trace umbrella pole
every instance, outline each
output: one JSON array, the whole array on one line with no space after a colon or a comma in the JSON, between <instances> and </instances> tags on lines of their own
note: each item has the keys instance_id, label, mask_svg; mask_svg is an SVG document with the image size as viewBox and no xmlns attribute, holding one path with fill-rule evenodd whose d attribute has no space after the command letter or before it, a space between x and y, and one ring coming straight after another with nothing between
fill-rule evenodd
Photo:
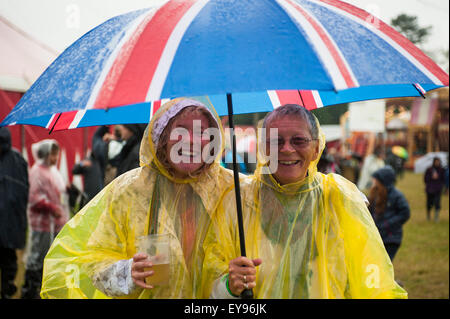
<instances>
[{"instance_id":1,"label":"umbrella pole","mask_svg":"<svg viewBox=\"0 0 450 319\"><path fill-rule=\"evenodd\" d=\"M243 224L242 209L241 199L240 192L239 173L237 160L236 149L236 138L234 132L233 115L233 111L232 98L231 93L227 93L228 119L229 120L230 134L232 145L233 167L235 189L235 193L237 209L237 214L239 235L241 255L242 256L246 257L245 240ZM253 293L251 289L245 289L240 296L243 299L253 299Z\"/></svg>"}]
</instances>

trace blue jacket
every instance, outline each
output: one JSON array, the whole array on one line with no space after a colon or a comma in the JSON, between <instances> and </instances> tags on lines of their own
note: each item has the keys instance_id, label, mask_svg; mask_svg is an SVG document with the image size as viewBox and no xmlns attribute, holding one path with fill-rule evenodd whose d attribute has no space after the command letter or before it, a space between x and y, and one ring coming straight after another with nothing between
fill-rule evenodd
<instances>
[{"instance_id":1,"label":"blue jacket","mask_svg":"<svg viewBox=\"0 0 450 319\"><path fill-rule=\"evenodd\" d=\"M391 167L387 166L376 171L372 176L380 181L387 189L387 201L384 213L380 214L375 214L374 208L376 203L371 203L370 207L370 211L384 243L394 243L399 244L401 243L403 234L402 229L403 225L410 217L410 208L408 202L402 193L394 187L395 179L395 172Z\"/></svg>"}]
</instances>

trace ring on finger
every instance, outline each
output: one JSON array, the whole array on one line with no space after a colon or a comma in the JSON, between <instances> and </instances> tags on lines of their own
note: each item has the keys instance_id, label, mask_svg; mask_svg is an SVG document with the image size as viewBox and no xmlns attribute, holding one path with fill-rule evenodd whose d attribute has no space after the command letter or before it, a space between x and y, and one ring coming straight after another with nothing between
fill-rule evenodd
<instances>
[{"instance_id":1,"label":"ring on finger","mask_svg":"<svg viewBox=\"0 0 450 319\"><path fill-rule=\"evenodd\" d=\"M246 275L245 274L243 279L245 284L246 283L247 283Z\"/></svg>"}]
</instances>

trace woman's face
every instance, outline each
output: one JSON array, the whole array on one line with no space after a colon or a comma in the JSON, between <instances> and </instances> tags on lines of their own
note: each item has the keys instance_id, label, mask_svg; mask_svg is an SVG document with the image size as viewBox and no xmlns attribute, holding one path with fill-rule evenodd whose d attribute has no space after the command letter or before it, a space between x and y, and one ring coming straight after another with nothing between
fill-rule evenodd
<instances>
[{"instance_id":1,"label":"woman's face","mask_svg":"<svg viewBox=\"0 0 450 319\"><path fill-rule=\"evenodd\" d=\"M46 159L45 163L49 166L56 165L58 160L59 154L59 150L54 150L50 152L50 153Z\"/></svg>"},{"instance_id":2,"label":"woman's face","mask_svg":"<svg viewBox=\"0 0 450 319\"><path fill-rule=\"evenodd\" d=\"M124 126L122 125L118 125L117 128L120 133L121 139L126 141L127 140L131 137L133 136L133 132Z\"/></svg>"},{"instance_id":3,"label":"woman's face","mask_svg":"<svg viewBox=\"0 0 450 319\"><path fill-rule=\"evenodd\" d=\"M166 156L173 170L176 177L181 178L185 178L197 171L205 164L202 156L204 147L210 142L209 135L207 136L202 133L209 127L209 123L208 119L204 114L188 112L184 114L182 113L174 120L170 129L171 133L166 146Z\"/></svg>"},{"instance_id":4,"label":"woman's face","mask_svg":"<svg viewBox=\"0 0 450 319\"><path fill-rule=\"evenodd\" d=\"M372 188L379 188L381 185L382 187L382 185L377 178L372 177Z\"/></svg>"},{"instance_id":5,"label":"woman's face","mask_svg":"<svg viewBox=\"0 0 450 319\"><path fill-rule=\"evenodd\" d=\"M270 158L270 148L279 150L277 154L278 158L277 168L273 176L282 185L297 182L302 180L306 177L308 168L311 161L316 160L319 152L319 144L317 140L313 140L309 128L308 123L304 120L298 117L293 117L283 116L285 117L275 118L268 123L266 135L267 135L266 146L267 151ZM270 128L278 128L278 136L274 140L270 138ZM270 164L273 168L273 163Z\"/></svg>"},{"instance_id":6,"label":"woman's face","mask_svg":"<svg viewBox=\"0 0 450 319\"><path fill-rule=\"evenodd\" d=\"M434 159L433 164L434 167L440 167L441 166L441 162L440 159Z\"/></svg>"}]
</instances>

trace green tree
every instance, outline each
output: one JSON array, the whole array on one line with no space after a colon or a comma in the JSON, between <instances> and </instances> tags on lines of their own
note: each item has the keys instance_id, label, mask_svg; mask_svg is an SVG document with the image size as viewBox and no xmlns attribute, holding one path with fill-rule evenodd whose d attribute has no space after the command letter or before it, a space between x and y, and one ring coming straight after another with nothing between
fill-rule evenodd
<instances>
[{"instance_id":1,"label":"green tree","mask_svg":"<svg viewBox=\"0 0 450 319\"><path fill-rule=\"evenodd\" d=\"M339 105L334 105L326 107L315 109L311 112L318 118L320 124L323 125L336 125L340 123L340 118L344 113L348 111L348 104L337 104Z\"/></svg>"},{"instance_id":2,"label":"green tree","mask_svg":"<svg viewBox=\"0 0 450 319\"><path fill-rule=\"evenodd\" d=\"M432 26L423 27L419 26L417 16L412 16L405 14L400 14L391 20L391 24L394 28L405 36L413 43L417 45L422 44L430 34L432 29Z\"/></svg>"}]
</instances>

